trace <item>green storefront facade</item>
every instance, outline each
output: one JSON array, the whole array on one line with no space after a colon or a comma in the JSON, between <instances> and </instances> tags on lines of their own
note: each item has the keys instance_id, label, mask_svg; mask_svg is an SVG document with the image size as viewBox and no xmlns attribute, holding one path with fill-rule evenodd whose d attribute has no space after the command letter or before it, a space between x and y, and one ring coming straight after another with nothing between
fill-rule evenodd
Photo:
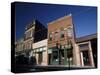
<instances>
[{"instance_id":1,"label":"green storefront facade","mask_svg":"<svg viewBox=\"0 0 100 75\"><path fill-rule=\"evenodd\" d=\"M60 48L54 47L48 49L48 64L51 65L73 65L73 57L72 50L73 52L72 46L66 48L65 46L60 46Z\"/></svg>"}]
</instances>

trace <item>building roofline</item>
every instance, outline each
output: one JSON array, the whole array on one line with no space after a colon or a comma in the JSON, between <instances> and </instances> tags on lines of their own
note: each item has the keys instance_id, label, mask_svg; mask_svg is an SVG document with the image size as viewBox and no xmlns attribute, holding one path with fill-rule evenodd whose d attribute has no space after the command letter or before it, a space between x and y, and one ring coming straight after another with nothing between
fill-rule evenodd
<instances>
[{"instance_id":1,"label":"building roofline","mask_svg":"<svg viewBox=\"0 0 100 75\"><path fill-rule=\"evenodd\" d=\"M71 16L72 16L71 12L70 14L57 19L52 21L48 23L47 24L47 25L52 24L61 20L65 18L67 18Z\"/></svg>"},{"instance_id":2,"label":"building roofline","mask_svg":"<svg viewBox=\"0 0 100 75\"><path fill-rule=\"evenodd\" d=\"M30 29L33 25L34 24L36 23L36 20L32 20L32 21L28 23L25 27L25 31L26 30Z\"/></svg>"},{"instance_id":3,"label":"building roofline","mask_svg":"<svg viewBox=\"0 0 100 75\"><path fill-rule=\"evenodd\" d=\"M97 33L93 33L95 34L92 34L84 36L77 38L76 39L76 43L77 43L90 40L97 38Z\"/></svg>"}]
</instances>

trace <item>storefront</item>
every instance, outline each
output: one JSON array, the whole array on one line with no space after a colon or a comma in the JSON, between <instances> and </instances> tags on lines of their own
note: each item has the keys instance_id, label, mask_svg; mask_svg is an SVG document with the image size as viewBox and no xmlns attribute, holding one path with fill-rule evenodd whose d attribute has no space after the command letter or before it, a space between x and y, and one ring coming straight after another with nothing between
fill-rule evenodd
<instances>
[{"instance_id":1,"label":"storefront","mask_svg":"<svg viewBox=\"0 0 100 75\"><path fill-rule=\"evenodd\" d=\"M79 54L80 52L80 57L81 61L80 59L81 65L81 66L85 66L83 67L88 66L97 68L97 34L92 34L90 35L89 35L82 37L76 39L77 44L79 47L79 52L80 50Z\"/></svg>"},{"instance_id":2,"label":"storefront","mask_svg":"<svg viewBox=\"0 0 100 75\"><path fill-rule=\"evenodd\" d=\"M73 60L72 49L70 47L69 49L65 46L60 47L62 48L53 47L48 49L48 62L49 60L48 64L51 65L72 65L73 64Z\"/></svg>"},{"instance_id":3,"label":"storefront","mask_svg":"<svg viewBox=\"0 0 100 75\"><path fill-rule=\"evenodd\" d=\"M33 45L32 57L33 55L36 59L37 65L47 65L47 56L48 58L47 51L47 39L43 40L33 44L32 47Z\"/></svg>"},{"instance_id":4,"label":"storefront","mask_svg":"<svg viewBox=\"0 0 100 75\"><path fill-rule=\"evenodd\" d=\"M93 55L92 50L90 45L90 41L86 42L83 42L79 44L80 53L81 63L82 66L94 66L93 57Z\"/></svg>"}]
</instances>

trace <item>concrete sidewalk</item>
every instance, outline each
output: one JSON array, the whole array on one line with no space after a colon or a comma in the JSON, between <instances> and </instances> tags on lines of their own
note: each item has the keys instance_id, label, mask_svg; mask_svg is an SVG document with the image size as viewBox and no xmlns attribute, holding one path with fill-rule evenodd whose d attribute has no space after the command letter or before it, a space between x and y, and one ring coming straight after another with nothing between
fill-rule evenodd
<instances>
[{"instance_id":1,"label":"concrete sidewalk","mask_svg":"<svg viewBox=\"0 0 100 75\"><path fill-rule=\"evenodd\" d=\"M34 66L41 67L60 67L58 68L62 67L60 68L64 67L69 68L67 67L76 68L84 68L82 69L87 68L95 68L91 66L81 66L69 65L71 66L67 65L36 65Z\"/></svg>"},{"instance_id":2,"label":"concrete sidewalk","mask_svg":"<svg viewBox=\"0 0 100 75\"><path fill-rule=\"evenodd\" d=\"M48 66L44 65L46 66L40 65L36 65L32 68L35 68L37 70L44 71L42 72L47 71L54 71L67 70L72 70L85 69L95 69L94 67L88 66L82 67L76 66L78 67L74 66L72 66L68 67L70 66L60 65L46 65Z\"/></svg>"},{"instance_id":3,"label":"concrete sidewalk","mask_svg":"<svg viewBox=\"0 0 100 75\"><path fill-rule=\"evenodd\" d=\"M69 66L71 67L64 65L22 65L24 66L21 65L17 67L17 73L31 72L40 72L53 71L57 71L70 70L74 70L87 69L96 69L93 67L88 66L82 67L76 66L78 67L74 66Z\"/></svg>"}]
</instances>

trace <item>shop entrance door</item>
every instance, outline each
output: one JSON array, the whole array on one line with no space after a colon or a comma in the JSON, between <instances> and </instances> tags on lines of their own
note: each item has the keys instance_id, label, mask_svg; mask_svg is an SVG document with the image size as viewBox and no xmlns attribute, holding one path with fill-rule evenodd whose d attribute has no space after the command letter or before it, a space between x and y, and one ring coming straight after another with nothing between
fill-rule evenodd
<instances>
[{"instance_id":1,"label":"shop entrance door","mask_svg":"<svg viewBox=\"0 0 100 75\"><path fill-rule=\"evenodd\" d=\"M38 63L41 64L42 62L42 52L39 52L38 55Z\"/></svg>"},{"instance_id":2,"label":"shop entrance door","mask_svg":"<svg viewBox=\"0 0 100 75\"><path fill-rule=\"evenodd\" d=\"M87 49L86 51L82 51L83 55L83 62L84 66L90 65L89 64L89 54Z\"/></svg>"}]
</instances>

